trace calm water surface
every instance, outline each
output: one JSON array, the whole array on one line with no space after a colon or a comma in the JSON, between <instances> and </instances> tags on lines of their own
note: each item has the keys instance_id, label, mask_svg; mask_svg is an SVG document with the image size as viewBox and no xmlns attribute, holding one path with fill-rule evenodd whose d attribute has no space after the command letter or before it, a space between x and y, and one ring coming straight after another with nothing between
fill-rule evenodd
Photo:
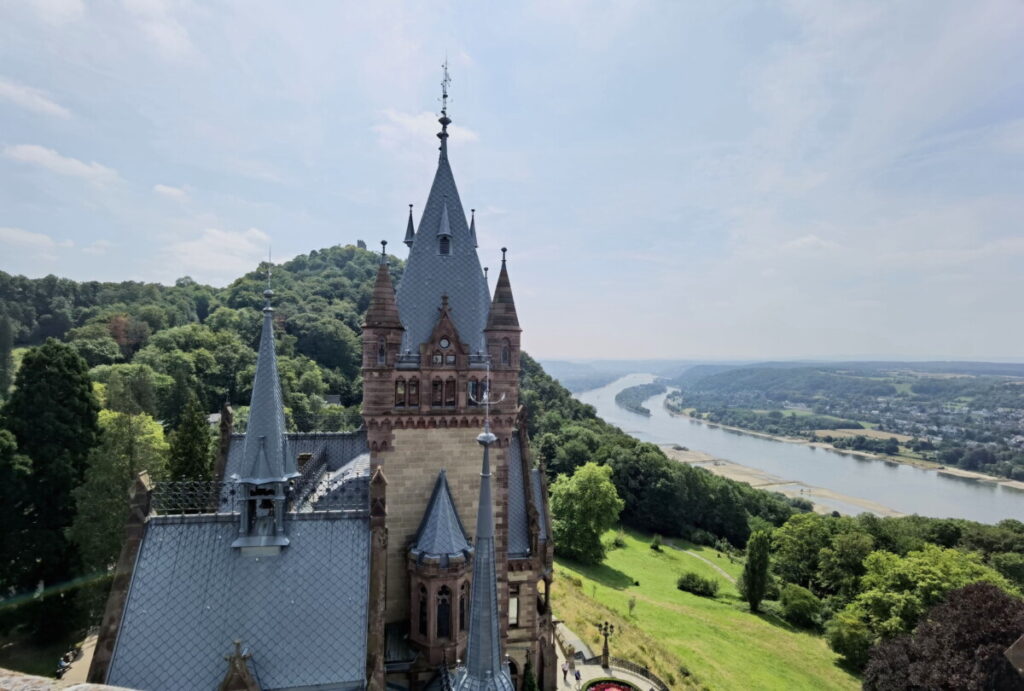
<instances>
[{"instance_id":1,"label":"calm water surface","mask_svg":"<svg viewBox=\"0 0 1024 691\"><path fill-rule=\"evenodd\" d=\"M601 417L641 440L660 444L675 443L772 474L785 480L833 490L849 496L872 500L902 513L941 517L957 517L992 523L1007 518L1024 519L1024 492L996 484L949 476L910 466L748 435L669 415L663 405L667 393L656 396L643 403L653 413L649 418L632 413L615 404L614 397L621 389L652 381L653 374L631 374L601 388L577 394L577 398L594 406ZM856 513L860 510L836 504L836 508L842 512Z\"/></svg>"}]
</instances>

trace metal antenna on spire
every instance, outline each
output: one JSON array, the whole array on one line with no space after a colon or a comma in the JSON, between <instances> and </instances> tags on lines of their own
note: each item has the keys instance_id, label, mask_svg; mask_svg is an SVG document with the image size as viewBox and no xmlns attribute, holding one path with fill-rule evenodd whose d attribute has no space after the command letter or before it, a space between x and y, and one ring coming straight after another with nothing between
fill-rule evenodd
<instances>
[{"instance_id":1,"label":"metal antenna on spire","mask_svg":"<svg viewBox=\"0 0 1024 691\"><path fill-rule=\"evenodd\" d=\"M448 85L452 82L448 70L448 60L446 55L445 61L442 66L443 70L443 78L441 83L442 89L442 115L447 116Z\"/></svg>"},{"instance_id":2,"label":"metal antenna on spire","mask_svg":"<svg viewBox=\"0 0 1024 691\"><path fill-rule=\"evenodd\" d=\"M499 398L493 400L491 395L490 386L491 382L490 377L490 357L488 356L486 363L486 372L485 379L483 383L483 392L480 397L470 393L469 397L473 402L479 405L483 405L485 410L485 421L484 426L485 432L490 432L490 408L492 403L499 404L506 399L506 394L502 393Z\"/></svg>"}]
</instances>

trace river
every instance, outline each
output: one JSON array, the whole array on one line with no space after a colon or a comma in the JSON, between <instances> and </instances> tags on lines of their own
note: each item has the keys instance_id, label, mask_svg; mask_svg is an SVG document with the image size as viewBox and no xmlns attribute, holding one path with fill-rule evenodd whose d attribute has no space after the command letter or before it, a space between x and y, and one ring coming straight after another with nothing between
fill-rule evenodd
<instances>
[{"instance_id":1,"label":"river","mask_svg":"<svg viewBox=\"0 0 1024 691\"><path fill-rule=\"evenodd\" d=\"M918 467L740 433L670 414L663 406L667 393L652 397L643 404L651 410L651 417L645 417L623 409L614 402L615 395L624 388L654 381L651 374L630 374L600 388L577 394L578 399L595 407L599 416L641 440L662 444L677 444L792 481L875 502L902 513L938 517L956 517L991 523L1007 518L1024 519L1024 492L995 483L955 477ZM816 499L844 513L851 513L850 507L837 501Z\"/></svg>"}]
</instances>

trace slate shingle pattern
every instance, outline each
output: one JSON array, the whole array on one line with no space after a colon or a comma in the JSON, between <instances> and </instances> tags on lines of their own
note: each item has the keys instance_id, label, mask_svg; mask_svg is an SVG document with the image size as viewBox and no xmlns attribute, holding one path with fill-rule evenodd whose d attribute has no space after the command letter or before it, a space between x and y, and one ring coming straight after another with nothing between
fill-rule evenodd
<instances>
[{"instance_id":1,"label":"slate shingle pattern","mask_svg":"<svg viewBox=\"0 0 1024 691\"><path fill-rule=\"evenodd\" d=\"M545 541L549 539L549 535L545 507L543 499L543 486L541 480L541 471L538 467L531 470L531 486L534 505L538 513L539 533L539 537L541 541Z\"/></svg>"},{"instance_id":2,"label":"slate shingle pattern","mask_svg":"<svg viewBox=\"0 0 1024 691\"><path fill-rule=\"evenodd\" d=\"M440 560L440 566L447 567L453 557L467 557L472 553L472 549L452 499L445 471L441 470L439 474L430 500L410 552L418 561L431 556Z\"/></svg>"},{"instance_id":3,"label":"slate shingle pattern","mask_svg":"<svg viewBox=\"0 0 1024 691\"><path fill-rule=\"evenodd\" d=\"M508 462L508 547L509 557L515 558L529 556L530 552L529 525L529 518L527 510L527 499L526 480L523 473L520 441L518 435L513 435L506 451Z\"/></svg>"},{"instance_id":4,"label":"slate shingle pattern","mask_svg":"<svg viewBox=\"0 0 1024 691\"><path fill-rule=\"evenodd\" d=\"M269 303L272 291L266 290L267 303L263 310L264 316L250 408L250 415L238 474L241 480L257 485L298 476L295 463L295 456L290 452L285 434L285 422L283 400L278 376L273 327L273 311Z\"/></svg>"},{"instance_id":5,"label":"slate shingle pattern","mask_svg":"<svg viewBox=\"0 0 1024 691\"><path fill-rule=\"evenodd\" d=\"M227 670L225 658L237 638L252 652L252 664L264 689L327 685L334 689L364 688L368 583L369 519L312 514L292 517L287 523L291 544L275 557L246 557L230 546L238 531L237 518L211 515L150 520L137 563L108 678L110 684L157 691L216 688Z\"/></svg>"},{"instance_id":6,"label":"slate shingle pattern","mask_svg":"<svg viewBox=\"0 0 1024 691\"><path fill-rule=\"evenodd\" d=\"M443 138L438 166L396 295L401 320L404 327L402 350L417 354L419 345L429 339L438 318L443 295L448 294L451 316L462 342L467 344L472 352L485 351L483 332L490 305L490 296L475 246L476 242L470 232L449 162L445 142ZM451 235L450 255L440 255L438 235L442 230L442 215L447 219L447 230Z\"/></svg>"},{"instance_id":7,"label":"slate shingle pattern","mask_svg":"<svg viewBox=\"0 0 1024 691\"><path fill-rule=\"evenodd\" d=\"M311 453L314 458L321 452L326 454L327 469L334 472L361 454L370 452L365 430L359 430L354 432L330 432L290 433L286 434L289 451L295 459L302 453ZM232 435L225 470L225 479L239 473L242 463L242 453L244 445L244 435Z\"/></svg>"}]
</instances>

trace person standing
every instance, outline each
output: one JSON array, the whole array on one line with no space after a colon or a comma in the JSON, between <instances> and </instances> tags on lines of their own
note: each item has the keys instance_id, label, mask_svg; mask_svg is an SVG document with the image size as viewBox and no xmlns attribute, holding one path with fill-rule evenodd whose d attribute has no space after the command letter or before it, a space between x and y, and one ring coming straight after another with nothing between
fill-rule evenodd
<instances>
[{"instance_id":1,"label":"person standing","mask_svg":"<svg viewBox=\"0 0 1024 691\"><path fill-rule=\"evenodd\" d=\"M563 673L563 683L567 685L568 683L568 674L570 667L568 660L564 660L561 668Z\"/></svg>"}]
</instances>

